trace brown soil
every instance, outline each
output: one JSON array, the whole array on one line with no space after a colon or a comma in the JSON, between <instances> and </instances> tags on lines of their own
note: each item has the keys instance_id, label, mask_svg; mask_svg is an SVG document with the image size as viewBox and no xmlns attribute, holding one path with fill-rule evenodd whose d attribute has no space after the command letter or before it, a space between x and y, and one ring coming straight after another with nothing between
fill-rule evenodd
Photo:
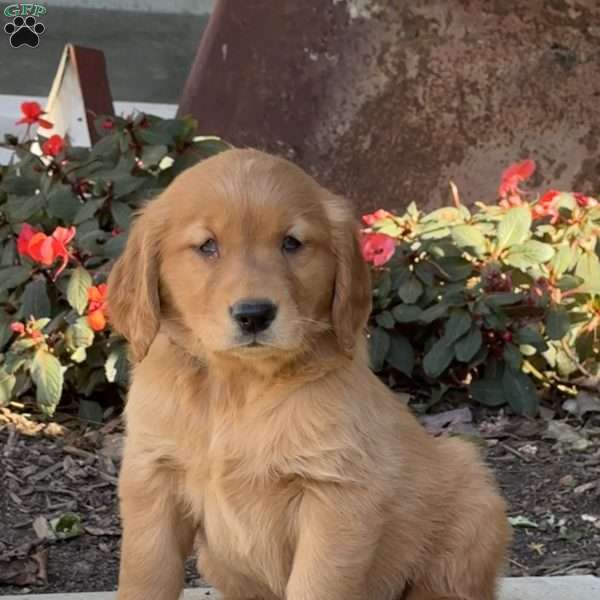
<instances>
[{"instance_id":1,"label":"brown soil","mask_svg":"<svg viewBox=\"0 0 600 600\"><path fill-rule=\"evenodd\" d=\"M30 590L41 592L71 592L115 589L118 570L120 533L117 506L116 487L122 431L121 421L117 417L101 427L87 425L66 417L54 424L45 426L3 409L0 413L0 576L0 594ZM469 424L466 433L477 436L510 504L510 515L517 526L508 571L512 576L531 575L600 574L600 452L596 424L588 421L586 435L591 442L586 449L574 451L564 444L544 437L548 422L496 417ZM74 513L80 517L83 530L77 537L63 540L41 539L34 529L34 523L43 537L45 523L66 513ZM203 585L190 561L187 580L188 586ZM439 426L429 422L429 428L439 433Z\"/></svg>"}]
</instances>

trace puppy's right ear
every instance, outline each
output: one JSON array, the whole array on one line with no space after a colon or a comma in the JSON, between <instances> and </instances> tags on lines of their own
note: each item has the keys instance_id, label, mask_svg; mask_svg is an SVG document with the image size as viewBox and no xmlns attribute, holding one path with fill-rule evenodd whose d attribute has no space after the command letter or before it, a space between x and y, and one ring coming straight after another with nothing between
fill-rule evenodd
<instances>
[{"instance_id":1,"label":"puppy's right ear","mask_svg":"<svg viewBox=\"0 0 600 600\"><path fill-rule=\"evenodd\" d=\"M113 266L108 279L108 315L113 328L129 341L134 361L139 362L145 357L158 330L160 309L159 290L158 238L156 239L147 208L145 209L132 226L124 252Z\"/></svg>"}]
</instances>

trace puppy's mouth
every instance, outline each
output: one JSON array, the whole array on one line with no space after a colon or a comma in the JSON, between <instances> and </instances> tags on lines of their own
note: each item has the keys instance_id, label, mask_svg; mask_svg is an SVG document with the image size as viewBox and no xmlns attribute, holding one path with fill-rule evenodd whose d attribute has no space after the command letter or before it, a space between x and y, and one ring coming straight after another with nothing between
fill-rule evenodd
<instances>
[{"instance_id":1,"label":"puppy's mouth","mask_svg":"<svg viewBox=\"0 0 600 600\"><path fill-rule=\"evenodd\" d=\"M260 334L245 336L242 338L237 340L238 343L231 349L242 352L247 351L270 350L276 349L274 345L268 342Z\"/></svg>"}]
</instances>

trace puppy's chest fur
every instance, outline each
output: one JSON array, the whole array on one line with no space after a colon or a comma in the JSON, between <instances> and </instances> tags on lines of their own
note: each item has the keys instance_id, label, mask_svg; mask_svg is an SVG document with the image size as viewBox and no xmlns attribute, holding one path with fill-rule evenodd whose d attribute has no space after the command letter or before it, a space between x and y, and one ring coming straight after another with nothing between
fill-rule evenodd
<instances>
[{"instance_id":1,"label":"puppy's chest fur","mask_svg":"<svg viewBox=\"0 0 600 600\"><path fill-rule=\"evenodd\" d=\"M296 535L296 519L303 493L302 465L307 461L304 452L294 441L299 434L292 423L275 409L268 414L257 414L258 406L251 403L232 410L218 404L227 400L211 394L211 407L201 436L187 437L178 442L180 459L183 463L183 495L198 525L198 541L208 555L230 569L255 580L263 581L272 590L278 590L281 594L289 576Z\"/></svg>"}]
</instances>

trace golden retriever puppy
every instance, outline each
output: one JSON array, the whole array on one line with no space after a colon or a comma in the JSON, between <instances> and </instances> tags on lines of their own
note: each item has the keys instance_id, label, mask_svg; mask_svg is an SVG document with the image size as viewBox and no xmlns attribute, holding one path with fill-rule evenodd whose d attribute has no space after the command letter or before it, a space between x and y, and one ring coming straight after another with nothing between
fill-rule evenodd
<instances>
[{"instance_id":1,"label":"golden retriever puppy","mask_svg":"<svg viewBox=\"0 0 600 600\"><path fill-rule=\"evenodd\" d=\"M185 560L195 545L200 573L229 600L492 600L510 535L503 502L473 446L458 440L431 438L393 394L369 369L365 333L371 294L368 269L359 251L358 230L348 203L326 191L292 163L252 150L229 150L186 171L157 199L148 205L132 228L127 247L109 277L111 323L128 338L135 364L126 412L127 432L119 490L124 528L118 600L175 600L182 590Z\"/></svg>"}]
</instances>

